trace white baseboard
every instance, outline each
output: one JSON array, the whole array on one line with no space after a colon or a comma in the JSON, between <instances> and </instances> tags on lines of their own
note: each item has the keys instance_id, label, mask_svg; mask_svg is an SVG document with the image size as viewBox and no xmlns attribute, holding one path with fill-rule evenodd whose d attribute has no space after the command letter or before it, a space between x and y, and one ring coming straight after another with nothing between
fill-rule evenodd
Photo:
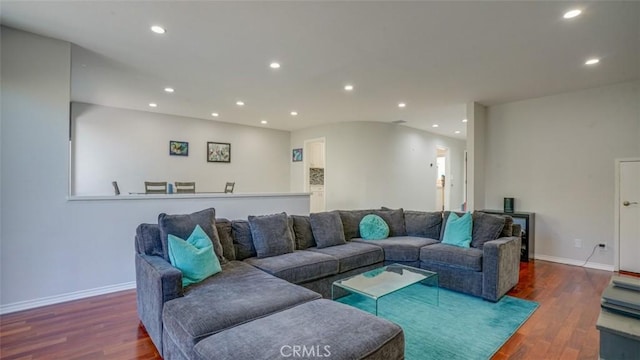
<instances>
[{"instance_id":1,"label":"white baseboard","mask_svg":"<svg viewBox=\"0 0 640 360\"><path fill-rule=\"evenodd\" d=\"M0 314L5 314L49 305L56 304L79 299L100 295L136 288L136 281L113 285L63 294L36 299L7 304L5 305L0 305Z\"/></svg>"},{"instance_id":2,"label":"white baseboard","mask_svg":"<svg viewBox=\"0 0 640 360\"><path fill-rule=\"evenodd\" d=\"M539 254L535 254L535 259L565 264L569 265L580 266L613 272L615 267L612 265L593 262L588 262L583 266L584 262L579 260L572 259Z\"/></svg>"}]
</instances>

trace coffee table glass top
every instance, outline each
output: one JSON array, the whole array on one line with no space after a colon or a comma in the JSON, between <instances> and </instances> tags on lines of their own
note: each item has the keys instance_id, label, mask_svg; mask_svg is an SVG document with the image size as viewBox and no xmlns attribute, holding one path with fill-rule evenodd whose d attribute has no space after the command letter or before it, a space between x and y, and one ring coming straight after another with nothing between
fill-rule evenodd
<instances>
[{"instance_id":1,"label":"coffee table glass top","mask_svg":"<svg viewBox=\"0 0 640 360\"><path fill-rule=\"evenodd\" d=\"M371 270L358 275L335 281L333 285L377 300L379 298L419 282L424 282L428 280L433 280L433 283L436 287L438 283L437 273L426 270L399 264L393 264L376 269Z\"/></svg>"}]
</instances>

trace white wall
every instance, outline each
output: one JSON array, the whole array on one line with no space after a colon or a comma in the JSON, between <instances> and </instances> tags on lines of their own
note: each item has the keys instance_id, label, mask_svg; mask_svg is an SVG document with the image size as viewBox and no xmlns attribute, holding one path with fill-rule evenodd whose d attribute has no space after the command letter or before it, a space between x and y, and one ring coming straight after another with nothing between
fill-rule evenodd
<instances>
[{"instance_id":1,"label":"white wall","mask_svg":"<svg viewBox=\"0 0 640 360\"><path fill-rule=\"evenodd\" d=\"M96 195L113 194L112 181L117 180L122 193L133 192L144 192L144 181L195 181L197 192L223 191L226 181L234 181L236 193L261 192L284 192L289 190L290 132L275 130L149 112L121 109L82 103L72 103L73 134L72 183L72 195ZM231 143L231 163L211 163L206 160L207 141ZM189 141L189 156L169 156L169 140Z\"/></svg>"},{"instance_id":2,"label":"white wall","mask_svg":"<svg viewBox=\"0 0 640 360\"><path fill-rule=\"evenodd\" d=\"M487 111L486 106L473 102L467 104L466 111L467 121L467 148L468 154L467 193L468 211L485 209L485 169L486 147L486 113Z\"/></svg>"},{"instance_id":3,"label":"white wall","mask_svg":"<svg viewBox=\"0 0 640 360\"><path fill-rule=\"evenodd\" d=\"M451 161L452 186L450 204L457 210L462 202L464 141L437 135L428 132L397 125L373 122L352 122L346 123L332 124L291 132L291 148L302 148L304 140L325 137L326 143L325 189L327 210L342 209L371 208L385 206L421 210L434 210L436 205L436 150L438 146L448 148ZM302 191L304 182L303 162L291 163L291 191Z\"/></svg>"},{"instance_id":4,"label":"white wall","mask_svg":"<svg viewBox=\"0 0 640 360\"><path fill-rule=\"evenodd\" d=\"M536 255L585 262L596 243L605 242L611 248L614 244L614 158L640 157L640 111L639 82L616 85L510 103L489 108L486 139L486 205L490 208L501 209L503 196L514 196L516 210L536 212ZM595 263L613 265L613 251L602 252L597 250L591 261ZM574 239L583 239L583 248L574 248Z\"/></svg>"},{"instance_id":5,"label":"white wall","mask_svg":"<svg viewBox=\"0 0 640 360\"><path fill-rule=\"evenodd\" d=\"M135 279L134 264L134 237L136 225L143 222L155 222L159 212L184 213L215 206L220 217L242 218L249 214L261 214L281 211L303 214L308 213L309 203L308 196L255 197L221 198L71 201L67 200L69 179L68 126L69 122L70 44L7 28L2 28L1 49L1 159L0 169L2 188L0 250L0 312L15 310L120 288L130 286Z\"/></svg>"}]
</instances>

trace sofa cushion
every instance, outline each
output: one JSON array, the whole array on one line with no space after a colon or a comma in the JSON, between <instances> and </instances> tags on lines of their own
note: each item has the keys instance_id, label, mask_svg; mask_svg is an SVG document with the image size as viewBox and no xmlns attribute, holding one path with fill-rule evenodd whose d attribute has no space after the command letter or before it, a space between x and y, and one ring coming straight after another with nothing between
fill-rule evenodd
<instances>
[{"instance_id":1,"label":"sofa cushion","mask_svg":"<svg viewBox=\"0 0 640 360\"><path fill-rule=\"evenodd\" d=\"M359 227L361 238L368 240L375 240L384 239L389 236L389 227L385 221L379 216L374 214L370 214L365 216L364 216L360 223Z\"/></svg>"},{"instance_id":2,"label":"sofa cushion","mask_svg":"<svg viewBox=\"0 0 640 360\"><path fill-rule=\"evenodd\" d=\"M442 223L442 212L429 212L405 210L404 213L404 217L407 236L412 236L436 239L440 239L440 230Z\"/></svg>"},{"instance_id":3,"label":"sofa cushion","mask_svg":"<svg viewBox=\"0 0 640 360\"><path fill-rule=\"evenodd\" d=\"M402 208L393 210L386 208L382 210L374 210L373 213L383 218L388 225L390 230L389 237L406 236L407 234L405 225L404 212Z\"/></svg>"},{"instance_id":4,"label":"sofa cushion","mask_svg":"<svg viewBox=\"0 0 640 360\"><path fill-rule=\"evenodd\" d=\"M468 248L472 240L472 230L473 222L471 213L467 213L460 217L456 213L451 213L448 217L442 243Z\"/></svg>"},{"instance_id":5,"label":"sofa cushion","mask_svg":"<svg viewBox=\"0 0 640 360\"><path fill-rule=\"evenodd\" d=\"M169 234L185 239L192 233L196 225L200 225L204 231L211 240L213 244L214 250L221 264L228 262L223 255L223 249L219 239L215 225L215 208L210 208L189 214L170 215L163 213L159 214L158 218L158 222L161 234L161 238L163 243L163 249L166 255L165 257L168 261L168 250L167 239Z\"/></svg>"},{"instance_id":6,"label":"sofa cushion","mask_svg":"<svg viewBox=\"0 0 640 360\"><path fill-rule=\"evenodd\" d=\"M503 216L484 213L476 210L473 214L473 225L471 246L477 248L482 249L483 245L485 242L497 239L503 231L505 224L505 219Z\"/></svg>"},{"instance_id":7,"label":"sofa cushion","mask_svg":"<svg viewBox=\"0 0 640 360\"><path fill-rule=\"evenodd\" d=\"M343 227L345 238L348 241L354 238L359 238L361 237L359 229L359 225L363 217L374 212L374 210L340 210L339 212Z\"/></svg>"},{"instance_id":8,"label":"sofa cushion","mask_svg":"<svg viewBox=\"0 0 640 360\"><path fill-rule=\"evenodd\" d=\"M195 229L187 239L180 238L171 234L168 235L168 244L170 263L182 272L182 286L185 287L192 284L197 283L221 271L221 265L213 250L213 245L210 239L200 226L196 225Z\"/></svg>"},{"instance_id":9,"label":"sofa cushion","mask_svg":"<svg viewBox=\"0 0 640 360\"><path fill-rule=\"evenodd\" d=\"M294 251L294 241L292 233L289 227L289 221L286 213L282 213L262 216L249 216L248 219L250 225L252 237L257 256L258 258L262 258L280 255L290 253Z\"/></svg>"},{"instance_id":10,"label":"sofa cushion","mask_svg":"<svg viewBox=\"0 0 640 360\"><path fill-rule=\"evenodd\" d=\"M482 263L483 251L476 248L465 248L439 243L441 244L435 244L422 248L420 252L420 260L468 270L475 271L482 271Z\"/></svg>"},{"instance_id":11,"label":"sofa cushion","mask_svg":"<svg viewBox=\"0 0 640 360\"><path fill-rule=\"evenodd\" d=\"M321 278L338 273L339 266L338 259L331 256L320 253L304 250L301 250L291 253L265 258L250 258L243 261L279 278L286 280L292 283L297 284Z\"/></svg>"},{"instance_id":12,"label":"sofa cushion","mask_svg":"<svg viewBox=\"0 0 640 360\"><path fill-rule=\"evenodd\" d=\"M384 254L381 247L365 243L349 242L347 244L318 249L319 248L309 248L308 250L332 256L338 259L339 265L339 272L342 273L354 269L378 263L384 261Z\"/></svg>"},{"instance_id":13,"label":"sofa cushion","mask_svg":"<svg viewBox=\"0 0 640 360\"><path fill-rule=\"evenodd\" d=\"M314 213L310 214L310 222L314 238L315 238L318 248L321 248L338 245L345 244L346 242L341 219L338 211L333 211L329 212Z\"/></svg>"},{"instance_id":14,"label":"sofa cushion","mask_svg":"<svg viewBox=\"0 0 640 360\"><path fill-rule=\"evenodd\" d=\"M257 254L253 242L250 226L248 221L244 220L232 220L232 233L235 251L237 260L244 260L244 259L257 256Z\"/></svg>"},{"instance_id":15,"label":"sofa cushion","mask_svg":"<svg viewBox=\"0 0 640 360\"><path fill-rule=\"evenodd\" d=\"M304 250L311 247L315 247L316 243L312 230L309 216L290 215L290 216L293 221L293 226L295 238L296 248L298 250Z\"/></svg>"},{"instance_id":16,"label":"sofa cushion","mask_svg":"<svg viewBox=\"0 0 640 360\"><path fill-rule=\"evenodd\" d=\"M232 224L228 219L220 218L221 219L216 219L216 223L215 223L219 238L223 249L223 254L226 260L236 260L235 248L233 243L232 230Z\"/></svg>"},{"instance_id":17,"label":"sofa cushion","mask_svg":"<svg viewBox=\"0 0 640 360\"><path fill-rule=\"evenodd\" d=\"M507 237L516 236L518 235L513 235L513 226L514 222L512 217L507 215L504 215L505 220L505 224L501 233L500 237Z\"/></svg>"},{"instance_id":18,"label":"sofa cushion","mask_svg":"<svg viewBox=\"0 0 640 360\"><path fill-rule=\"evenodd\" d=\"M211 335L238 325L297 305L302 303L320 298L319 294L270 275L247 264L236 261L231 261L224 265L222 272L186 289L184 296L169 301L164 304L162 319L166 332L180 348L181 352L189 358L193 358L193 346L201 340Z\"/></svg>"},{"instance_id":19,"label":"sofa cushion","mask_svg":"<svg viewBox=\"0 0 640 360\"><path fill-rule=\"evenodd\" d=\"M397 360L404 358L404 334L402 328L391 322L349 306L332 301L323 299L305 303L272 315L255 320L209 337L196 345L194 351L196 360L223 359L244 359L265 360L286 358L373 359ZM297 350L293 346L303 348Z\"/></svg>"},{"instance_id":20,"label":"sofa cushion","mask_svg":"<svg viewBox=\"0 0 640 360\"><path fill-rule=\"evenodd\" d=\"M420 249L424 246L437 243L437 240L417 237L403 236L405 237L392 237L381 240L366 240L359 238L351 241L374 245L382 247L384 251L384 261L399 261L403 262L418 261L419 259Z\"/></svg>"}]
</instances>

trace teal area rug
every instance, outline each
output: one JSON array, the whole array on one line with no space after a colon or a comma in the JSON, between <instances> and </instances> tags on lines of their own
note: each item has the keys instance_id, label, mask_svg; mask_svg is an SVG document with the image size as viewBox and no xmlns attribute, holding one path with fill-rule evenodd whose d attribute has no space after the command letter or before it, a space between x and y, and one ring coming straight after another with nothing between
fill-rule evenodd
<instances>
[{"instance_id":1,"label":"teal area rug","mask_svg":"<svg viewBox=\"0 0 640 360\"><path fill-rule=\"evenodd\" d=\"M382 298L378 301L378 316L385 318L401 326L405 334L405 356L407 360L448 359L489 359L515 332L529 317L538 306L536 302L505 296L497 303L488 302L479 298L439 288L439 302L436 293L437 289L419 284L416 284ZM375 314L375 302L358 294L352 294L336 300Z\"/></svg>"}]
</instances>

